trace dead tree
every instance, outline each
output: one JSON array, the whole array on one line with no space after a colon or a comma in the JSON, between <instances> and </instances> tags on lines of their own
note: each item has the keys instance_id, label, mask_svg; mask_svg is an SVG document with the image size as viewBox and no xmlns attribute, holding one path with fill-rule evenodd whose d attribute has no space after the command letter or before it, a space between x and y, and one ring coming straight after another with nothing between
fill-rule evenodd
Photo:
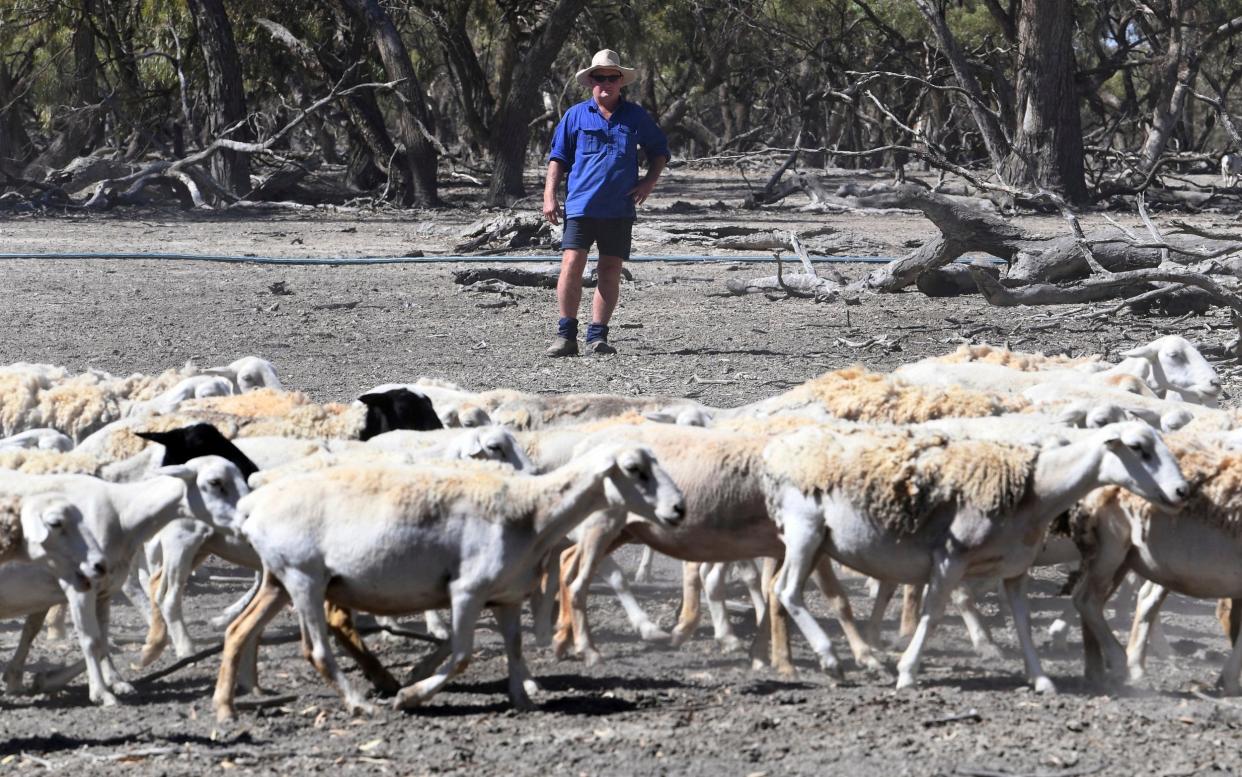
<instances>
[{"instance_id":1,"label":"dead tree","mask_svg":"<svg viewBox=\"0 0 1242 777\"><path fill-rule=\"evenodd\" d=\"M207 130L209 137L229 137L242 142L252 138L245 124L247 110L240 63L232 30L222 0L188 0L204 59L209 107ZM249 159L247 154L225 149L211 159L212 176L232 193L240 196L250 192Z\"/></svg>"}]
</instances>

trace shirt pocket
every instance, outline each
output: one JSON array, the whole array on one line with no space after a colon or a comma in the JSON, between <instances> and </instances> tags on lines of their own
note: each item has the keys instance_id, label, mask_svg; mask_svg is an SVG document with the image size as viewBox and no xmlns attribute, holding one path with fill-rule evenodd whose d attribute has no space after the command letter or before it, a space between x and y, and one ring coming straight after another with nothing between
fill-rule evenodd
<instances>
[{"instance_id":1,"label":"shirt pocket","mask_svg":"<svg viewBox=\"0 0 1242 777\"><path fill-rule=\"evenodd\" d=\"M584 155L596 155L605 152L610 145L608 136L606 130L582 130L579 135L578 144L580 152Z\"/></svg>"},{"instance_id":2,"label":"shirt pocket","mask_svg":"<svg viewBox=\"0 0 1242 777\"><path fill-rule=\"evenodd\" d=\"M638 142L638 134L636 130L626 125L620 125L616 127L617 148L616 153L620 156L630 157L636 155Z\"/></svg>"}]
</instances>

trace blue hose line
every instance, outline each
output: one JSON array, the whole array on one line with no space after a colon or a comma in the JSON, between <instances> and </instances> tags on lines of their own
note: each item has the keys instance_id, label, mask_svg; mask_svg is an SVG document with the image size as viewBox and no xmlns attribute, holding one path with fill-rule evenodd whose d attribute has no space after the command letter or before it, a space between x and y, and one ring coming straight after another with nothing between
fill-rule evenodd
<instances>
[{"instance_id":1,"label":"blue hose line","mask_svg":"<svg viewBox=\"0 0 1242 777\"><path fill-rule=\"evenodd\" d=\"M556 263L560 261L560 255L436 255L412 257L377 256L373 257L298 258L157 253L0 253L0 260L46 260L69 259L85 260L106 259L197 261L240 264L281 265L362 265L464 263ZM732 263L765 264L774 262L771 255L637 255L629 257L628 262ZM871 256L811 256L811 262L829 264L850 263L887 264L897 257ZM970 263L974 260L963 257L958 259L957 263ZM993 257L984 257L997 263L1003 262ZM796 265L796 258L791 258Z\"/></svg>"}]
</instances>

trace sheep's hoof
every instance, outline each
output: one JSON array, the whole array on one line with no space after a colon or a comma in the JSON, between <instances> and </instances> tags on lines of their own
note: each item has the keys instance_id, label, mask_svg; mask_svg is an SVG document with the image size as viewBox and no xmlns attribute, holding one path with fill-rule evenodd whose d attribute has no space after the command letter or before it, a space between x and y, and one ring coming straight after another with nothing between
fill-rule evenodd
<instances>
[{"instance_id":1,"label":"sheep's hoof","mask_svg":"<svg viewBox=\"0 0 1242 777\"><path fill-rule=\"evenodd\" d=\"M92 689L89 694L90 701L95 704L105 707L109 707L118 705L118 700L108 689Z\"/></svg>"},{"instance_id":2,"label":"sheep's hoof","mask_svg":"<svg viewBox=\"0 0 1242 777\"><path fill-rule=\"evenodd\" d=\"M144 646L138 664L131 664L131 668L138 670L148 667L158 659L163 653L164 647L162 644L157 646ZM179 657L182 654L178 652Z\"/></svg>"},{"instance_id":3,"label":"sheep's hoof","mask_svg":"<svg viewBox=\"0 0 1242 777\"><path fill-rule=\"evenodd\" d=\"M887 667L873 653L867 653L856 658L856 661L864 671L873 675L877 675L891 679L891 674Z\"/></svg>"},{"instance_id":4,"label":"sheep's hoof","mask_svg":"<svg viewBox=\"0 0 1242 777\"><path fill-rule=\"evenodd\" d=\"M596 649L589 647L581 651L581 656L585 666L588 667L593 667L602 663L602 656Z\"/></svg>"},{"instance_id":5,"label":"sheep's hoof","mask_svg":"<svg viewBox=\"0 0 1242 777\"><path fill-rule=\"evenodd\" d=\"M915 678L912 674L902 671L904 672L900 672L896 684L896 690L900 691L910 689L914 689L918 686Z\"/></svg>"},{"instance_id":6,"label":"sheep's hoof","mask_svg":"<svg viewBox=\"0 0 1242 777\"><path fill-rule=\"evenodd\" d=\"M1052 680L1046 676L1040 676L1034 680L1034 688L1037 693L1044 694L1053 695L1057 693L1056 687Z\"/></svg>"},{"instance_id":7,"label":"sheep's hoof","mask_svg":"<svg viewBox=\"0 0 1242 777\"><path fill-rule=\"evenodd\" d=\"M399 711L420 705L425 699L415 686L411 686L401 690L394 698L391 704L394 710Z\"/></svg>"},{"instance_id":8,"label":"sheep's hoof","mask_svg":"<svg viewBox=\"0 0 1242 777\"><path fill-rule=\"evenodd\" d=\"M209 622L214 629L225 629L232 622L232 618L226 615L222 615L210 619Z\"/></svg>"},{"instance_id":9,"label":"sheep's hoof","mask_svg":"<svg viewBox=\"0 0 1242 777\"><path fill-rule=\"evenodd\" d=\"M1117 678L1118 682L1123 681L1127 678L1130 683L1139 683L1146 679L1146 672L1144 667L1140 665L1130 665L1125 675Z\"/></svg>"},{"instance_id":10,"label":"sheep's hoof","mask_svg":"<svg viewBox=\"0 0 1242 777\"><path fill-rule=\"evenodd\" d=\"M110 684L110 689L116 694L124 696L135 695L135 688L129 683L124 681L115 681Z\"/></svg>"},{"instance_id":11,"label":"sheep's hoof","mask_svg":"<svg viewBox=\"0 0 1242 777\"><path fill-rule=\"evenodd\" d=\"M1068 625L1065 620L1058 618L1048 628L1048 635L1054 648L1061 651L1067 647L1068 629Z\"/></svg>"},{"instance_id":12,"label":"sheep's hoof","mask_svg":"<svg viewBox=\"0 0 1242 777\"><path fill-rule=\"evenodd\" d=\"M375 715L377 711L376 706L368 702L356 700L351 701L347 701L346 704L348 711L351 716L355 716L370 717Z\"/></svg>"},{"instance_id":13,"label":"sheep's hoof","mask_svg":"<svg viewBox=\"0 0 1242 777\"><path fill-rule=\"evenodd\" d=\"M839 682L844 679L844 673L839 661L834 655L829 654L819 656L820 666L822 671L834 680Z\"/></svg>"},{"instance_id":14,"label":"sheep's hoof","mask_svg":"<svg viewBox=\"0 0 1242 777\"><path fill-rule=\"evenodd\" d=\"M653 623L648 622L643 624L639 627L640 636L642 640L650 642L661 642L670 639L670 635L658 626Z\"/></svg>"},{"instance_id":15,"label":"sheep's hoof","mask_svg":"<svg viewBox=\"0 0 1242 777\"><path fill-rule=\"evenodd\" d=\"M231 704L220 703L216 703L215 708L216 719L218 723L226 723L234 720L235 716L234 710Z\"/></svg>"},{"instance_id":16,"label":"sheep's hoof","mask_svg":"<svg viewBox=\"0 0 1242 777\"><path fill-rule=\"evenodd\" d=\"M744 651L744 644L734 635L730 634L719 639L720 648L723 653L735 653Z\"/></svg>"},{"instance_id":17,"label":"sheep's hoof","mask_svg":"<svg viewBox=\"0 0 1242 777\"><path fill-rule=\"evenodd\" d=\"M514 710L518 712L525 713L537 711L538 707L524 692L520 694L511 694L511 704Z\"/></svg>"},{"instance_id":18,"label":"sheep's hoof","mask_svg":"<svg viewBox=\"0 0 1242 777\"><path fill-rule=\"evenodd\" d=\"M553 639L552 643L553 655L558 660L565 660L569 654L571 642L567 635L557 634Z\"/></svg>"},{"instance_id":19,"label":"sheep's hoof","mask_svg":"<svg viewBox=\"0 0 1242 777\"><path fill-rule=\"evenodd\" d=\"M22 682L22 677L20 673L14 672L5 672L3 676L3 682L5 693L12 695L22 694L26 689Z\"/></svg>"},{"instance_id":20,"label":"sheep's hoof","mask_svg":"<svg viewBox=\"0 0 1242 777\"><path fill-rule=\"evenodd\" d=\"M531 696L537 696L543 693L542 687L533 679L527 679L523 681L522 686L524 691Z\"/></svg>"},{"instance_id":21,"label":"sheep's hoof","mask_svg":"<svg viewBox=\"0 0 1242 777\"><path fill-rule=\"evenodd\" d=\"M669 639L670 646L673 648L680 648L683 644L689 640L692 635L691 630L683 630L675 628L672 633Z\"/></svg>"}]
</instances>

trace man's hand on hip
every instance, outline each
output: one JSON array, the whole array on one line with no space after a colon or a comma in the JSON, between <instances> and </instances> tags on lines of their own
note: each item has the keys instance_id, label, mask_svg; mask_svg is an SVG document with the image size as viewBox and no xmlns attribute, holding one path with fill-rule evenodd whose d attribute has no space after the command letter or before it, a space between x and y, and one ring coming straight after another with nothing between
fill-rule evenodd
<instances>
[{"instance_id":1,"label":"man's hand on hip","mask_svg":"<svg viewBox=\"0 0 1242 777\"><path fill-rule=\"evenodd\" d=\"M559 215L560 209L556 199L553 197L551 198L545 198L543 206L543 216L553 225L559 225Z\"/></svg>"},{"instance_id":2,"label":"man's hand on hip","mask_svg":"<svg viewBox=\"0 0 1242 777\"><path fill-rule=\"evenodd\" d=\"M644 178L628 193L636 206L642 205L645 200L649 197L656 184L656 180L647 178Z\"/></svg>"}]
</instances>

